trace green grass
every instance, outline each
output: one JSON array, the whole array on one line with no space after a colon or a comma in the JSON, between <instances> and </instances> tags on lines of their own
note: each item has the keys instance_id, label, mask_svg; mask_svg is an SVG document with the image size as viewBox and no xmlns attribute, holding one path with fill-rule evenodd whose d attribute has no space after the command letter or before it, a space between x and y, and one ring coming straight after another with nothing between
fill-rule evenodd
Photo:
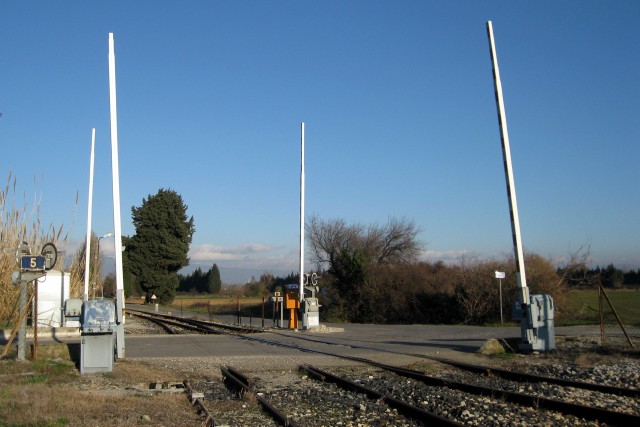
<instances>
[{"instance_id":1,"label":"green grass","mask_svg":"<svg viewBox=\"0 0 640 427\"><path fill-rule=\"evenodd\" d=\"M560 313L557 323L561 325L590 324L599 324L599 308L598 293L597 289L590 290L575 290L570 292L569 297L569 307L566 313ZM640 291L636 290L615 290L607 289L606 292L614 308L624 325L640 326ZM615 323L616 321L614 314L606 299L603 299L604 317L606 323Z\"/></svg>"},{"instance_id":2,"label":"green grass","mask_svg":"<svg viewBox=\"0 0 640 427\"><path fill-rule=\"evenodd\" d=\"M24 380L25 384L33 384L44 383L48 382L49 378L47 375L41 374L33 374L35 375L26 376Z\"/></svg>"}]
</instances>

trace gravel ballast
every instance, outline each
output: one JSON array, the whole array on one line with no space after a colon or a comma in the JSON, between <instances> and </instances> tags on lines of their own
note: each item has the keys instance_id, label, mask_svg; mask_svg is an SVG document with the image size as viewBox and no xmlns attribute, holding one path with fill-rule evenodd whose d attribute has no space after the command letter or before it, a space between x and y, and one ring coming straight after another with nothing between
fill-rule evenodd
<instances>
[{"instance_id":1,"label":"gravel ballast","mask_svg":"<svg viewBox=\"0 0 640 427\"><path fill-rule=\"evenodd\" d=\"M260 409L248 396L240 398L221 388L220 365L234 366L256 380L256 390L300 425L313 426L408 426L421 425L382 403L368 399L364 395L343 390L332 384L323 384L309 378L296 367L303 363L294 352L289 360L260 361L254 364L249 361L250 356L226 359L217 357L203 358L190 362L183 359L150 359L148 363L160 363L166 368L178 363L183 367L187 364L196 372L217 376L197 385L204 389L207 405L214 416L218 415L217 425L257 426L266 424L265 418L255 419ZM336 374L348 377L367 386L465 425L474 426L582 425L599 426L598 422L561 414L556 412L507 403L493 398L473 395L444 387L434 387L375 368L352 362L328 362L326 356L309 363L308 356L303 362L313 364ZM576 337L571 339L558 339L558 351L541 354L480 357L480 364L548 376L636 389L640 386L640 364L637 352L624 351L624 343L620 344L620 351L605 351L591 338ZM425 359L410 367L426 370L428 375L450 380L490 386L497 389L574 402L582 405L612 409L629 414L640 415L640 403L638 399L543 383L520 383L471 373Z\"/></svg>"}]
</instances>

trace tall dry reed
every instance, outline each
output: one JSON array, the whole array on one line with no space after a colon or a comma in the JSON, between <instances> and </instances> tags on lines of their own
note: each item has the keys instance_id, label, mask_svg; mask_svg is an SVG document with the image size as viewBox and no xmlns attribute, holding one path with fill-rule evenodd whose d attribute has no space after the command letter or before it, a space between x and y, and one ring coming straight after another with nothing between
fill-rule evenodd
<instances>
[{"instance_id":1,"label":"tall dry reed","mask_svg":"<svg viewBox=\"0 0 640 427\"><path fill-rule=\"evenodd\" d=\"M1 220L0 237L0 325L11 325L16 323L18 315L17 304L19 289L11 283L12 272L18 270L15 254L18 245L23 242L27 242L34 254L39 253L44 244L50 242L59 248L67 243L69 238L68 233L64 231L64 226L56 227L51 223L46 229L42 227L40 205L42 198L42 191L35 191L32 205L28 204L26 193L22 194L23 203L16 203L16 193L17 179L10 170L5 188L0 194L0 216ZM64 255L60 254L54 268L61 269L64 264ZM34 178L34 187L38 188L38 180Z\"/></svg>"},{"instance_id":2,"label":"tall dry reed","mask_svg":"<svg viewBox=\"0 0 640 427\"><path fill-rule=\"evenodd\" d=\"M102 270L102 260L98 253L98 249L99 240L95 233L91 232L90 257L89 286L88 293L90 298L101 296ZM70 289L70 293L72 297L82 297L84 293L84 282L86 263L86 240L74 255L70 271L71 278Z\"/></svg>"}]
</instances>

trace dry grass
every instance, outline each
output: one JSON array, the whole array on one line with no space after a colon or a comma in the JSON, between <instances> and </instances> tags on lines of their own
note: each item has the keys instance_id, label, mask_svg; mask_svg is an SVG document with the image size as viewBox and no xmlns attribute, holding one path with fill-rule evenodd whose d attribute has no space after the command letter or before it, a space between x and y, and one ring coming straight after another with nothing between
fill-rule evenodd
<instances>
[{"instance_id":1,"label":"dry grass","mask_svg":"<svg viewBox=\"0 0 640 427\"><path fill-rule=\"evenodd\" d=\"M16 189L17 181L15 176L9 171L7 182L4 190L0 192L0 216L1 220L0 237L0 324L13 324L17 321L18 313L16 308L19 291L11 282L11 273L17 269L15 257L15 251L20 243L25 242L29 244L33 253L38 253L45 243L49 242L53 243L58 247L67 242L68 238L63 226L57 228L52 224L45 229L42 225L40 210L40 201L42 196L37 190L30 208L26 194L21 198L25 201L19 204L16 203ZM64 264L63 256L59 256L56 266L60 266ZM34 179L34 187L38 185L38 181Z\"/></svg>"},{"instance_id":2,"label":"dry grass","mask_svg":"<svg viewBox=\"0 0 640 427\"><path fill-rule=\"evenodd\" d=\"M224 314L235 314L239 303L241 311L244 313L247 309L257 310L262 304L262 297L244 297L239 299L234 297L218 297L214 298L208 297L187 297L179 296L170 304L166 307L171 309L175 312L179 312L183 310L199 313ZM142 304L145 298L130 298L125 302L128 304ZM271 306L267 298L264 305L267 309Z\"/></svg>"},{"instance_id":3,"label":"dry grass","mask_svg":"<svg viewBox=\"0 0 640 427\"><path fill-rule=\"evenodd\" d=\"M236 305L239 300L240 305L253 305L262 303L262 298L253 297L251 298L244 298L238 299L233 297L225 298L202 298L180 297L172 301L171 307L176 308L184 307L185 308L195 306L205 306L209 303L211 306L232 305Z\"/></svg>"},{"instance_id":4,"label":"dry grass","mask_svg":"<svg viewBox=\"0 0 640 427\"><path fill-rule=\"evenodd\" d=\"M26 362L0 361L0 425L27 426L132 426L144 425L165 426L189 426L198 425L202 422L184 393L165 393L148 390L150 382L183 381L182 374L155 366L151 367L140 362L118 361L111 373L80 375L72 361L52 360Z\"/></svg>"}]
</instances>

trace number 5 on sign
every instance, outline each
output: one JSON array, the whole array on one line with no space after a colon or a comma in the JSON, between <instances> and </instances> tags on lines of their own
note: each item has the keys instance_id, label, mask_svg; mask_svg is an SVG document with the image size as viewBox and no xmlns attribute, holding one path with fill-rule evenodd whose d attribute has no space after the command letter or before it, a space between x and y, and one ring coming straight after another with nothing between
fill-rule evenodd
<instances>
[{"instance_id":1,"label":"number 5 on sign","mask_svg":"<svg viewBox=\"0 0 640 427\"><path fill-rule=\"evenodd\" d=\"M23 256L21 259L21 268L28 270L45 270L45 257L41 256Z\"/></svg>"}]
</instances>

